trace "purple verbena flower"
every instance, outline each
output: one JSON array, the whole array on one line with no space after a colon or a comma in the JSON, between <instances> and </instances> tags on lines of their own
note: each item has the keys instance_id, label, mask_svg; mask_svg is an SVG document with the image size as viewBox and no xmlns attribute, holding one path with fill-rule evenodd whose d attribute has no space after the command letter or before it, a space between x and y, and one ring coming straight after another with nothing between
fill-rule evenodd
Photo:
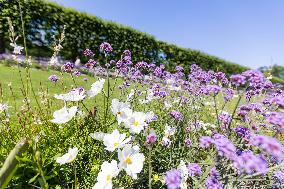
<instances>
[{"instance_id":1,"label":"purple verbena flower","mask_svg":"<svg viewBox=\"0 0 284 189\"><path fill-rule=\"evenodd\" d=\"M231 83L236 86L240 86L245 84L246 82L246 77L240 74L235 74L237 75L233 75L229 78L231 79Z\"/></svg>"},{"instance_id":2,"label":"purple verbena flower","mask_svg":"<svg viewBox=\"0 0 284 189\"><path fill-rule=\"evenodd\" d=\"M248 128L241 126L237 126L234 130L237 134L238 135L243 138L249 138L250 134L250 130Z\"/></svg>"},{"instance_id":3,"label":"purple verbena flower","mask_svg":"<svg viewBox=\"0 0 284 189\"><path fill-rule=\"evenodd\" d=\"M75 64L70 62L65 63L62 67L62 69L64 72L71 73L75 66Z\"/></svg>"},{"instance_id":4,"label":"purple verbena flower","mask_svg":"<svg viewBox=\"0 0 284 189\"><path fill-rule=\"evenodd\" d=\"M165 178L165 182L167 187L167 189L178 189L180 185L182 180L181 176L181 172L180 171L176 169L172 169L172 170L166 172Z\"/></svg>"},{"instance_id":5,"label":"purple verbena flower","mask_svg":"<svg viewBox=\"0 0 284 189\"><path fill-rule=\"evenodd\" d=\"M213 145L213 141L214 142L212 138L208 136L202 136L199 140L201 148L208 148L212 143Z\"/></svg>"},{"instance_id":6,"label":"purple verbena flower","mask_svg":"<svg viewBox=\"0 0 284 189\"><path fill-rule=\"evenodd\" d=\"M87 48L87 49L84 50L83 54L86 56L93 56L94 54L91 50Z\"/></svg>"},{"instance_id":7,"label":"purple verbena flower","mask_svg":"<svg viewBox=\"0 0 284 189\"><path fill-rule=\"evenodd\" d=\"M234 161L234 165L238 170L240 172L244 172L248 174L259 173L265 174L266 173L268 169L268 165L265 159L260 155L254 155L252 151L244 151L246 152L242 152Z\"/></svg>"},{"instance_id":8,"label":"purple verbena flower","mask_svg":"<svg viewBox=\"0 0 284 189\"><path fill-rule=\"evenodd\" d=\"M188 148L189 147L192 145L192 141L189 139L185 139L185 144Z\"/></svg>"},{"instance_id":9,"label":"purple verbena flower","mask_svg":"<svg viewBox=\"0 0 284 189\"><path fill-rule=\"evenodd\" d=\"M97 63L95 60L91 59L89 59L87 63L86 62L85 67L89 69L93 69L94 67Z\"/></svg>"},{"instance_id":10,"label":"purple verbena flower","mask_svg":"<svg viewBox=\"0 0 284 189\"><path fill-rule=\"evenodd\" d=\"M103 42L100 46L100 50L103 52L107 54L113 51L113 50L112 46L108 43L107 42Z\"/></svg>"},{"instance_id":11,"label":"purple verbena flower","mask_svg":"<svg viewBox=\"0 0 284 189\"><path fill-rule=\"evenodd\" d=\"M170 114L172 118L173 118L178 121L182 121L184 117L183 118L183 114L177 111L172 111Z\"/></svg>"},{"instance_id":12,"label":"purple verbena flower","mask_svg":"<svg viewBox=\"0 0 284 189\"><path fill-rule=\"evenodd\" d=\"M224 135L218 134L214 134L212 138L214 139L214 143L219 155L222 156L223 156L231 160L234 160L236 156L236 148L232 142L226 137Z\"/></svg>"},{"instance_id":13,"label":"purple verbena flower","mask_svg":"<svg viewBox=\"0 0 284 189\"><path fill-rule=\"evenodd\" d=\"M148 145L154 144L157 140L157 134L156 136L155 132L151 132L146 138L145 144Z\"/></svg>"},{"instance_id":14,"label":"purple verbena flower","mask_svg":"<svg viewBox=\"0 0 284 189\"><path fill-rule=\"evenodd\" d=\"M276 139L272 137L261 135L256 135L252 137L251 138L250 143L255 146L257 146L265 152L270 155L277 159L279 161L284 159L284 146Z\"/></svg>"},{"instance_id":15,"label":"purple verbena flower","mask_svg":"<svg viewBox=\"0 0 284 189\"><path fill-rule=\"evenodd\" d=\"M58 80L58 79L57 75L50 75L48 79L52 82L57 82Z\"/></svg>"},{"instance_id":16,"label":"purple verbena flower","mask_svg":"<svg viewBox=\"0 0 284 189\"><path fill-rule=\"evenodd\" d=\"M273 174L273 178L277 181L282 185L284 185L284 172L282 171L275 171Z\"/></svg>"},{"instance_id":17,"label":"purple verbena flower","mask_svg":"<svg viewBox=\"0 0 284 189\"><path fill-rule=\"evenodd\" d=\"M196 163L189 163L187 166L188 172L190 177L196 176L197 175L201 175L202 171L200 166Z\"/></svg>"},{"instance_id":18,"label":"purple verbena flower","mask_svg":"<svg viewBox=\"0 0 284 189\"><path fill-rule=\"evenodd\" d=\"M276 126L276 129L281 132L283 132L284 130L284 112L272 112L267 116L266 120L270 123Z\"/></svg>"},{"instance_id":19,"label":"purple verbena flower","mask_svg":"<svg viewBox=\"0 0 284 189\"><path fill-rule=\"evenodd\" d=\"M218 180L219 174L215 168L212 168L209 176L206 180L206 183L205 184L207 189L223 189L224 187L220 181Z\"/></svg>"},{"instance_id":20,"label":"purple verbena flower","mask_svg":"<svg viewBox=\"0 0 284 189\"><path fill-rule=\"evenodd\" d=\"M81 75L81 72L76 70L76 71L73 72L74 75L78 77Z\"/></svg>"}]
</instances>

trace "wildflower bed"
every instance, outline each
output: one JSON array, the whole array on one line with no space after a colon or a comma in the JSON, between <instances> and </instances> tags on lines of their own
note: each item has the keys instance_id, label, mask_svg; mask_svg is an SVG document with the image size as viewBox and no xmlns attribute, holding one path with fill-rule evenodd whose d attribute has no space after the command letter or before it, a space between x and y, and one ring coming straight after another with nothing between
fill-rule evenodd
<instances>
[{"instance_id":1,"label":"wildflower bed","mask_svg":"<svg viewBox=\"0 0 284 189\"><path fill-rule=\"evenodd\" d=\"M100 64L92 59L94 52L88 49L84 53L89 60L85 68L97 70L95 78L84 78L71 62L63 65L62 72L35 71L30 69L0 67L1 75L1 146L0 156L2 168L6 157L19 140L24 140L28 147L17 159L17 169L6 184L13 188L29 188L33 187L50 188L93 188L98 189L113 188L220 188L261 187L267 188L283 186L283 167L284 151L282 133L284 126L284 95L283 90L269 81L262 73L252 70L228 77L222 72L205 71L192 64L188 77L184 73L184 68L177 66L174 73L167 72L163 65L148 64L142 61L134 64L131 59L131 52L126 49L119 60L108 60L109 55L113 50L109 43L103 43L100 47L100 53L106 58L106 63ZM114 77L110 77L110 73L114 73ZM12 83L7 85L9 79ZM4 176L0 175L0 181Z\"/></svg>"},{"instance_id":2,"label":"wildflower bed","mask_svg":"<svg viewBox=\"0 0 284 189\"><path fill-rule=\"evenodd\" d=\"M109 43L105 42L99 46L99 51L85 50L84 55L88 60L85 65L86 70L95 73L94 77L84 77L72 62L68 62L61 66L61 72L34 71L31 67L29 59L24 62L18 62L18 66L10 68L0 66L1 75L0 106L0 160L1 164L0 175L0 188L87 188L100 189L123 188L166 188L170 189L203 188L211 189L255 187L266 188L282 188L284 181L284 151L282 133L284 129L284 92L280 85L274 84L259 71L249 70L242 73L229 76L221 72L205 71L194 64L187 68L176 66L175 72L169 73L163 64L148 63L144 61L132 62L132 52L126 49L122 54L120 60L110 60L113 49ZM27 57L27 49L16 44L17 39L11 22L8 18L10 35L15 61L24 48ZM54 48L54 53L49 63L48 69L54 68L64 37L64 31ZM94 52L105 58L104 63L94 60ZM185 76L186 70L190 73Z\"/></svg>"}]
</instances>

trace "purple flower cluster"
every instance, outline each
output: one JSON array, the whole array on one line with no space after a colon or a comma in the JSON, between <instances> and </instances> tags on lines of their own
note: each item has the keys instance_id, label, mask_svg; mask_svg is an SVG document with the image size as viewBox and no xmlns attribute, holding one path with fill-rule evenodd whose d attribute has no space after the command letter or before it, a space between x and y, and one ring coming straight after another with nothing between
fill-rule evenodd
<instances>
[{"instance_id":1,"label":"purple flower cluster","mask_svg":"<svg viewBox=\"0 0 284 189\"><path fill-rule=\"evenodd\" d=\"M178 189L180 186L182 179L182 175L180 171L176 169L172 169L172 170L166 172L165 179L165 184L166 182L167 189Z\"/></svg>"},{"instance_id":2,"label":"purple flower cluster","mask_svg":"<svg viewBox=\"0 0 284 189\"><path fill-rule=\"evenodd\" d=\"M200 145L200 147L204 148L208 148L210 145L214 143L214 141L211 137L207 136L203 136L199 139Z\"/></svg>"},{"instance_id":3,"label":"purple flower cluster","mask_svg":"<svg viewBox=\"0 0 284 189\"><path fill-rule=\"evenodd\" d=\"M58 80L58 79L57 75L50 75L48 79L52 82L57 82Z\"/></svg>"},{"instance_id":4,"label":"purple flower cluster","mask_svg":"<svg viewBox=\"0 0 284 189\"><path fill-rule=\"evenodd\" d=\"M214 143L219 155L221 156L225 156L227 158L231 160L234 160L236 157L236 148L232 142L226 137L224 135L218 134L214 134L212 138L214 139Z\"/></svg>"},{"instance_id":5,"label":"purple flower cluster","mask_svg":"<svg viewBox=\"0 0 284 189\"><path fill-rule=\"evenodd\" d=\"M223 94L224 92L224 100L227 101L231 100L233 97L235 92L234 91L234 90L227 88L228 89L224 89Z\"/></svg>"},{"instance_id":6,"label":"purple flower cluster","mask_svg":"<svg viewBox=\"0 0 284 189\"><path fill-rule=\"evenodd\" d=\"M155 132L151 132L146 138L145 144L148 145L154 144L157 140L157 134L156 136Z\"/></svg>"},{"instance_id":7,"label":"purple flower cluster","mask_svg":"<svg viewBox=\"0 0 284 189\"><path fill-rule=\"evenodd\" d=\"M87 63L86 62L85 67L89 69L93 69L94 67L97 63L95 60L91 59L89 59Z\"/></svg>"},{"instance_id":8,"label":"purple flower cluster","mask_svg":"<svg viewBox=\"0 0 284 189\"><path fill-rule=\"evenodd\" d=\"M170 114L172 118L178 121L182 121L184 117L183 114L177 111L172 111Z\"/></svg>"},{"instance_id":9,"label":"purple flower cluster","mask_svg":"<svg viewBox=\"0 0 284 189\"><path fill-rule=\"evenodd\" d=\"M201 176L200 175L202 174L202 170L200 166L196 163L189 163L187 166L189 176L192 177L196 176L197 175Z\"/></svg>"},{"instance_id":10,"label":"purple flower cluster","mask_svg":"<svg viewBox=\"0 0 284 189\"><path fill-rule=\"evenodd\" d=\"M206 89L207 90L207 94L213 95L217 95L221 90L221 87L217 85L208 85Z\"/></svg>"},{"instance_id":11,"label":"purple flower cluster","mask_svg":"<svg viewBox=\"0 0 284 189\"><path fill-rule=\"evenodd\" d=\"M234 162L234 166L238 169L239 172L244 172L248 174L259 173L265 174L266 173L268 169L268 165L265 159L260 155L254 155L252 151L247 151L243 152L236 158Z\"/></svg>"},{"instance_id":12,"label":"purple flower cluster","mask_svg":"<svg viewBox=\"0 0 284 189\"><path fill-rule=\"evenodd\" d=\"M108 43L107 42L103 42L100 46L100 51L105 52L103 53L108 54L112 52L113 50L112 46Z\"/></svg>"},{"instance_id":13,"label":"purple flower cluster","mask_svg":"<svg viewBox=\"0 0 284 189\"><path fill-rule=\"evenodd\" d=\"M227 128L232 119L231 115L227 112L222 112L218 117L219 120L221 120L219 121L223 123L223 126L221 127L226 128Z\"/></svg>"},{"instance_id":14,"label":"purple flower cluster","mask_svg":"<svg viewBox=\"0 0 284 189\"><path fill-rule=\"evenodd\" d=\"M209 189L223 189L224 187L222 183L218 180L219 174L217 170L215 169L217 168L212 168L210 172L210 174L208 178L206 180L206 188Z\"/></svg>"},{"instance_id":15,"label":"purple flower cluster","mask_svg":"<svg viewBox=\"0 0 284 189\"><path fill-rule=\"evenodd\" d=\"M189 147L192 145L192 141L189 139L185 139L185 144L188 148Z\"/></svg>"},{"instance_id":16,"label":"purple flower cluster","mask_svg":"<svg viewBox=\"0 0 284 189\"><path fill-rule=\"evenodd\" d=\"M250 130L246 127L241 126L237 126L234 130L236 133L238 135L243 138L248 139L249 139L249 138L251 134Z\"/></svg>"},{"instance_id":17,"label":"purple flower cluster","mask_svg":"<svg viewBox=\"0 0 284 189\"><path fill-rule=\"evenodd\" d=\"M283 132L284 130L284 112L272 112L267 116L266 120L270 123L276 126L276 129L281 132Z\"/></svg>"},{"instance_id":18,"label":"purple flower cluster","mask_svg":"<svg viewBox=\"0 0 284 189\"><path fill-rule=\"evenodd\" d=\"M276 139L272 137L261 135L256 135L252 137L251 138L250 142L253 146L257 146L261 149L266 153L272 156L277 160L280 161L284 159L284 146Z\"/></svg>"},{"instance_id":19,"label":"purple flower cluster","mask_svg":"<svg viewBox=\"0 0 284 189\"><path fill-rule=\"evenodd\" d=\"M230 77L231 81L232 84L238 87L239 86L241 86L245 84L246 82L246 77L242 76L244 75L238 74L234 74L236 75L233 75Z\"/></svg>"},{"instance_id":20,"label":"purple flower cluster","mask_svg":"<svg viewBox=\"0 0 284 189\"><path fill-rule=\"evenodd\" d=\"M277 96L271 99L271 103L273 103L277 104L280 108L284 108L284 96Z\"/></svg>"},{"instance_id":21,"label":"purple flower cluster","mask_svg":"<svg viewBox=\"0 0 284 189\"><path fill-rule=\"evenodd\" d=\"M75 66L75 64L70 62L68 62L64 64L61 69L65 72L70 73L72 72Z\"/></svg>"},{"instance_id":22,"label":"purple flower cluster","mask_svg":"<svg viewBox=\"0 0 284 189\"><path fill-rule=\"evenodd\" d=\"M76 71L73 72L74 75L78 77L81 75L81 72L76 70Z\"/></svg>"},{"instance_id":23,"label":"purple flower cluster","mask_svg":"<svg viewBox=\"0 0 284 189\"><path fill-rule=\"evenodd\" d=\"M253 104L246 104L239 106L239 111L238 116L240 116L244 121L248 121L250 120L249 117L246 116L252 111L256 112L257 113L261 113L263 112L263 108L261 104L257 104L255 103Z\"/></svg>"},{"instance_id":24,"label":"purple flower cluster","mask_svg":"<svg viewBox=\"0 0 284 189\"><path fill-rule=\"evenodd\" d=\"M282 171L277 171L273 173L273 178L277 181L282 185L284 185L284 172Z\"/></svg>"},{"instance_id":25,"label":"purple flower cluster","mask_svg":"<svg viewBox=\"0 0 284 189\"><path fill-rule=\"evenodd\" d=\"M85 49L83 53L86 57L90 57L94 55L94 54L91 50L87 48L88 49Z\"/></svg>"},{"instance_id":26,"label":"purple flower cluster","mask_svg":"<svg viewBox=\"0 0 284 189\"><path fill-rule=\"evenodd\" d=\"M223 85L227 85L229 82L228 78L227 78L225 73L221 72L219 72L215 73L215 75L216 79L222 83Z\"/></svg>"}]
</instances>

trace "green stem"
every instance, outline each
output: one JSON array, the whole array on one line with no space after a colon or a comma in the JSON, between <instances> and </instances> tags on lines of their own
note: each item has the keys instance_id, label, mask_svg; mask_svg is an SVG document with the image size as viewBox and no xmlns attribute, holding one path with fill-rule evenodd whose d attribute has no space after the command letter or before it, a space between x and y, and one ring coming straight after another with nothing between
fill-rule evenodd
<instances>
[{"instance_id":1,"label":"green stem","mask_svg":"<svg viewBox=\"0 0 284 189\"><path fill-rule=\"evenodd\" d=\"M220 127L220 123L219 119L217 105L216 100L216 96L215 94L213 100L214 98L214 105L216 117L218 126L219 129Z\"/></svg>"},{"instance_id":2,"label":"green stem","mask_svg":"<svg viewBox=\"0 0 284 189\"><path fill-rule=\"evenodd\" d=\"M229 137L231 133L231 125L234 118L234 116L238 107L242 97L239 93L239 97L235 107L234 108L232 115L231 121L229 122L228 127L228 133L227 133Z\"/></svg>"},{"instance_id":3,"label":"green stem","mask_svg":"<svg viewBox=\"0 0 284 189\"><path fill-rule=\"evenodd\" d=\"M148 165L149 163L148 168L149 168L148 173L148 181L149 189L152 189L152 173L151 158L151 146L149 149L149 154Z\"/></svg>"}]
</instances>

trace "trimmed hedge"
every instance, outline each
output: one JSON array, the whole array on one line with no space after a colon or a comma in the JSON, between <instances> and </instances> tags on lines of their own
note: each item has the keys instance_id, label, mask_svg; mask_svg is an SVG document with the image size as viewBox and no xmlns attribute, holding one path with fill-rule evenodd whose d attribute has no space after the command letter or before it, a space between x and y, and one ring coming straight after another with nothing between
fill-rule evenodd
<instances>
[{"instance_id":1,"label":"trimmed hedge","mask_svg":"<svg viewBox=\"0 0 284 189\"><path fill-rule=\"evenodd\" d=\"M143 60L149 62L164 63L169 70L173 70L177 64L187 67L192 64L197 64L206 70L211 69L217 71L222 71L228 74L243 72L247 68L221 59L196 50L182 48L161 41L157 41L154 37L130 28L111 22L103 20L97 17L85 13L81 13L71 9L60 6L55 3L38 0L0 0L0 46L2 41L7 49L9 45L8 34L8 25L5 17L11 17L14 24L16 32L21 36L20 27L20 18L18 1L21 3L24 18L27 41L29 49L29 54L36 56L51 56L52 53L53 35L57 36L62 30L64 25L66 25L66 37L63 46L64 48L61 54L68 59L75 59L77 55L81 56L84 49L88 48L96 50L101 43L105 41L111 43L115 51L111 58L118 59L123 50L128 49L132 51L134 61L139 61ZM99 59L99 55L95 55L97 59Z\"/></svg>"}]
</instances>

